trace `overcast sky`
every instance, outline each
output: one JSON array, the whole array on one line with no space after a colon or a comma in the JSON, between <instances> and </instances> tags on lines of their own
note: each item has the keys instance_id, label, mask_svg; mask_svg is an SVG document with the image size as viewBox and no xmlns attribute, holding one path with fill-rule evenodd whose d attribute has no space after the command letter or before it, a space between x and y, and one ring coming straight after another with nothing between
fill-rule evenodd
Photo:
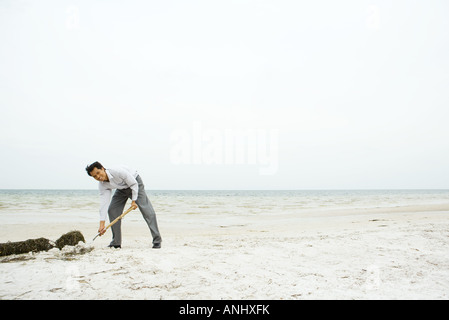
<instances>
[{"instance_id":1,"label":"overcast sky","mask_svg":"<svg viewBox=\"0 0 449 320\"><path fill-rule=\"evenodd\" d=\"M449 1L414 1L359 1L238 0L90 1L20 1L0 0L0 188L43 188L94 189L98 185L83 171L86 165L97 160L107 166L125 164L138 169L148 189L354 189L379 188L449 188Z\"/></svg>"}]
</instances>

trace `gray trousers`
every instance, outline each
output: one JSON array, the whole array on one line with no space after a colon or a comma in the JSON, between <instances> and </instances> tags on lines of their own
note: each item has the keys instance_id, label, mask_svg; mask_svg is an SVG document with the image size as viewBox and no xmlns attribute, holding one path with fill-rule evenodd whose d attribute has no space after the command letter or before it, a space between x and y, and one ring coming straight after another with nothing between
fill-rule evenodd
<instances>
[{"instance_id":1,"label":"gray trousers","mask_svg":"<svg viewBox=\"0 0 449 320\"><path fill-rule=\"evenodd\" d=\"M162 240L158 228L155 212L149 199L145 191L143 182L139 175L136 179L138 183L138 197L136 201L139 209L151 232L153 239L153 244L160 243ZM115 191L108 209L109 220L112 221L122 214L126 203L132 196L132 192L130 188L125 189L117 189ZM112 233L112 238L111 245L121 245L121 220L120 220L111 227Z\"/></svg>"}]
</instances>

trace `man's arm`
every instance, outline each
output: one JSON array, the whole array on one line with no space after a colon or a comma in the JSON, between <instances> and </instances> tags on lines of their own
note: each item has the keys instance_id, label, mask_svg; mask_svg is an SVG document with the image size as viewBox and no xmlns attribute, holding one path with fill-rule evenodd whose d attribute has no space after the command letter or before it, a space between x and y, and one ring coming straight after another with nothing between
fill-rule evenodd
<instances>
[{"instance_id":1,"label":"man's arm","mask_svg":"<svg viewBox=\"0 0 449 320\"><path fill-rule=\"evenodd\" d=\"M123 180L130 188L132 192L131 201L132 199L131 207L133 207L133 209L136 209L137 207L136 201L138 197L138 185L137 181L132 174L131 175L128 171L124 171L122 172L123 176L120 178L123 178Z\"/></svg>"},{"instance_id":2,"label":"man's arm","mask_svg":"<svg viewBox=\"0 0 449 320\"><path fill-rule=\"evenodd\" d=\"M100 197L100 223L98 231L101 235L104 233L105 223L106 218L108 211L109 206L111 199L112 190L107 188L103 187L101 183L99 183Z\"/></svg>"}]
</instances>

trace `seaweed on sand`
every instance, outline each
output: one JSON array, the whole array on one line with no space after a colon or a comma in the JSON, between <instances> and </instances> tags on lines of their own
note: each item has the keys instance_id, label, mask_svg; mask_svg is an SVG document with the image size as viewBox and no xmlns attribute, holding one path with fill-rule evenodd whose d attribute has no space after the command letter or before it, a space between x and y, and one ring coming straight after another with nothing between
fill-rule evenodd
<instances>
[{"instance_id":1,"label":"seaweed on sand","mask_svg":"<svg viewBox=\"0 0 449 320\"><path fill-rule=\"evenodd\" d=\"M77 231L71 231L61 236L55 243L45 238L29 239L24 241L12 242L0 243L0 256L5 256L15 254L21 254L30 252L47 251L55 247L61 249L67 245L73 246L77 245L80 241L85 242L84 237L81 232Z\"/></svg>"},{"instance_id":2,"label":"seaweed on sand","mask_svg":"<svg viewBox=\"0 0 449 320\"><path fill-rule=\"evenodd\" d=\"M54 247L50 240L43 238L39 238L37 239L29 239L25 241L14 242L0 243L0 256L5 256L13 254L19 254L31 252L44 251L48 251Z\"/></svg>"},{"instance_id":3,"label":"seaweed on sand","mask_svg":"<svg viewBox=\"0 0 449 320\"><path fill-rule=\"evenodd\" d=\"M56 247L60 249L67 245L73 246L77 245L80 241L85 242L84 236L83 236L81 232L77 231L72 231L63 235L58 239L56 241Z\"/></svg>"}]
</instances>

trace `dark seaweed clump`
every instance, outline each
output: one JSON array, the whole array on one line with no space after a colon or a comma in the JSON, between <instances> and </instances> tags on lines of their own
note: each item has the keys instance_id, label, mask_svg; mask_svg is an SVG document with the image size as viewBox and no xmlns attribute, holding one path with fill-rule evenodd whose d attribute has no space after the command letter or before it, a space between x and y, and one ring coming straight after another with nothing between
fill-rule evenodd
<instances>
[{"instance_id":1,"label":"dark seaweed clump","mask_svg":"<svg viewBox=\"0 0 449 320\"><path fill-rule=\"evenodd\" d=\"M62 249L65 245L73 246L77 245L80 241L85 242L84 237L81 232L77 231L72 231L63 235L54 243L46 238L30 239L24 241L14 242L0 243L0 256L5 256L15 254L21 254L30 252L47 251L55 247Z\"/></svg>"},{"instance_id":2,"label":"dark seaweed clump","mask_svg":"<svg viewBox=\"0 0 449 320\"><path fill-rule=\"evenodd\" d=\"M63 235L58 239L56 241L56 247L60 249L61 249L66 245L73 246L77 245L80 241L85 242L84 236L83 236L81 232L77 231L72 231Z\"/></svg>"},{"instance_id":3,"label":"dark seaweed clump","mask_svg":"<svg viewBox=\"0 0 449 320\"><path fill-rule=\"evenodd\" d=\"M43 238L36 239L29 239L25 241L14 242L0 243L0 256L5 256L13 254L19 254L31 252L46 251L50 250L54 247L51 241L47 239Z\"/></svg>"}]
</instances>

